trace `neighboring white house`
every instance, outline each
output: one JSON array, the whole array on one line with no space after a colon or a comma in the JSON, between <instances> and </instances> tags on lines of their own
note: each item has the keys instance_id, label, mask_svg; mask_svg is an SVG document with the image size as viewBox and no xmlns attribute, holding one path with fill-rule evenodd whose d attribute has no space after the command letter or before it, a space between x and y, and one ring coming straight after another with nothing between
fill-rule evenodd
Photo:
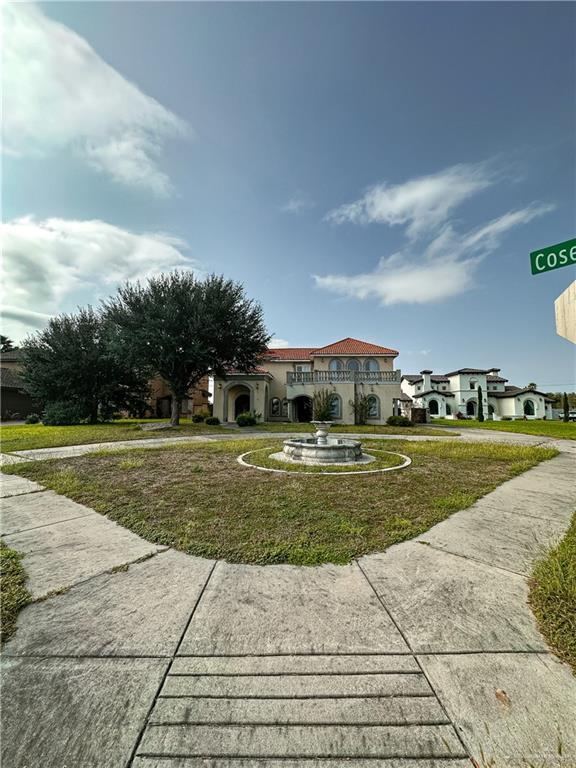
<instances>
[{"instance_id":1,"label":"neighboring white house","mask_svg":"<svg viewBox=\"0 0 576 768\"><path fill-rule=\"evenodd\" d=\"M250 373L230 372L225 379L215 378L213 412L222 422L233 422L241 412L256 411L264 421L304 422L311 421L314 393L327 389L334 393L332 420L341 424L354 424L355 418L353 404L356 397L367 397L369 407L368 424L382 424L397 411L397 404L401 396L401 372L394 369L394 361L398 354L396 350L351 338L347 338L321 348L293 348L269 349L263 357L260 366Z\"/></svg>"},{"instance_id":2,"label":"neighboring white house","mask_svg":"<svg viewBox=\"0 0 576 768\"><path fill-rule=\"evenodd\" d=\"M478 415L478 385L482 390L483 407L484 417L496 420L505 418L518 419L553 418L551 403L551 399L539 390L506 385L508 380L500 376L500 368L486 369L462 368L442 375L436 375L430 370L423 370L418 374L402 376L401 384L403 395L401 402L403 412L407 413L412 406L427 408L431 417L457 418L458 413L473 418Z\"/></svg>"}]
</instances>

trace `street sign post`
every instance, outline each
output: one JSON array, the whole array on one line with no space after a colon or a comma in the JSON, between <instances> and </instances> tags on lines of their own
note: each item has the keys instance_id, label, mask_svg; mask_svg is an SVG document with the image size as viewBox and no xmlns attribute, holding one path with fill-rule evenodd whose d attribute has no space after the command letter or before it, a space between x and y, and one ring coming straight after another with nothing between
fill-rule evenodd
<instances>
[{"instance_id":1,"label":"street sign post","mask_svg":"<svg viewBox=\"0 0 576 768\"><path fill-rule=\"evenodd\" d=\"M576 238L570 240L534 251L530 253L531 273L534 275L553 270L566 266L576 266Z\"/></svg>"}]
</instances>

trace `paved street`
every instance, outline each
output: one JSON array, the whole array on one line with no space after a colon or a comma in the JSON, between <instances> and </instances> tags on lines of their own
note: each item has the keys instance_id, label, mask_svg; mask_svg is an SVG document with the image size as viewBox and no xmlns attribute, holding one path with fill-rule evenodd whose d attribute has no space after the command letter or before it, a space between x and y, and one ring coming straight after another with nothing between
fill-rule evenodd
<instances>
[{"instance_id":1,"label":"paved street","mask_svg":"<svg viewBox=\"0 0 576 768\"><path fill-rule=\"evenodd\" d=\"M479 766L573 766L576 762L576 678L548 650L527 604L527 578L534 558L561 537L576 506L576 460L567 442L558 457L523 474L417 538L343 567L250 566L210 561L153 545L85 507L14 475L3 477L2 535L8 545L22 552L33 597L56 593L27 607L20 615L17 632L3 652L3 764L12 768L233 768L285 768L350 765L360 768L465 768L474 757ZM20 452L21 458L74 455L94 446ZM551 442L544 438L498 434L497 439L533 444ZM464 439L495 439L495 433L465 434Z\"/></svg>"}]
</instances>

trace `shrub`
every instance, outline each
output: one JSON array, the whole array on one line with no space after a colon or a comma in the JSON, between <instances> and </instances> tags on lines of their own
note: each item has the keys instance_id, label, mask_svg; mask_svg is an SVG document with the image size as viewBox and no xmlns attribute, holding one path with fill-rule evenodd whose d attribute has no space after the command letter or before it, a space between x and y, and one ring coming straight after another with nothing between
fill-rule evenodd
<instances>
[{"instance_id":1,"label":"shrub","mask_svg":"<svg viewBox=\"0 0 576 768\"><path fill-rule=\"evenodd\" d=\"M195 423L201 423L205 421L206 419L205 415L201 413L194 413L192 417L192 422Z\"/></svg>"},{"instance_id":2,"label":"shrub","mask_svg":"<svg viewBox=\"0 0 576 768\"><path fill-rule=\"evenodd\" d=\"M411 427L412 423L409 418L399 415L393 415L388 418L386 423L390 426L403 427Z\"/></svg>"},{"instance_id":3,"label":"shrub","mask_svg":"<svg viewBox=\"0 0 576 768\"><path fill-rule=\"evenodd\" d=\"M25 422L27 424L36 424L40 422L40 417L37 413L31 413L26 417Z\"/></svg>"},{"instance_id":4,"label":"shrub","mask_svg":"<svg viewBox=\"0 0 576 768\"><path fill-rule=\"evenodd\" d=\"M67 402L58 401L47 404L42 421L46 425L53 426L70 425L82 423L88 418L88 415L82 407L76 403L72 402Z\"/></svg>"},{"instance_id":5,"label":"shrub","mask_svg":"<svg viewBox=\"0 0 576 768\"><path fill-rule=\"evenodd\" d=\"M208 416L205 420L206 425L212 426L216 426L220 424L220 419L214 416Z\"/></svg>"},{"instance_id":6,"label":"shrub","mask_svg":"<svg viewBox=\"0 0 576 768\"><path fill-rule=\"evenodd\" d=\"M333 391L326 389L321 389L314 393L313 402L313 415L315 420L320 421L332 421L333 408L336 395Z\"/></svg>"},{"instance_id":7,"label":"shrub","mask_svg":"<svg viewBox=\"0 0 576 768\"><path fill-rule=\"evenodd\" d=\"M260 415L253 411L245 412L239 414L236 420L238 426L243 427L254 426L258 421Z\"/></svg>"},{"instance_id":8,"label":"shrub","mask_svg":"<svg viewBox=\"0 0 576 768\"><path fill-rule=\"evenodd\" d=\"M360 425L365 425L369 417L369 398L365 395L360 395L355 397L355 399L350 401L350 405L354 412L355 420L355 424Z\"/></svg>"},{"instance_id":9,"label":"shrub","mask_svg":"<svg viewBox=\"0 0 576 768\"><path fill-rule=\"evenodd\" d=\"M479 385L477 389L478 407L477 405L478 411L477 419L480 423L484 421L483 402L482 389Z\"/></svg>"}]
</instances>

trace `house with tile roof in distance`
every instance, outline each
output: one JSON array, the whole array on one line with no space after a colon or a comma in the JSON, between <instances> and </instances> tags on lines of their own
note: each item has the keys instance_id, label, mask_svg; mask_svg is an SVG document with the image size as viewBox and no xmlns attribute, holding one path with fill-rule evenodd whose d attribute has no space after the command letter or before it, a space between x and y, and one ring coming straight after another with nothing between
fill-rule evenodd
<instances>
[{"instance_id":1,"label":"house with tile roof in distance","mask_svg":"<svg viewBox=\"0 0 576 768\"><path fill-rule=\"evenodd\" d=\"M230 372L225 379L215 378L213 412L222 422L233 422L241 412L254 411L261 415L262 420L273 422L306 422L312 419L313 396L317 391L327 389L335 394L332 419L337 424L355 424L353 401L362 395L369 398L369 424L381 424L398 411L401 394L401 372L394 369L394 360L399 354L396 350L352 338L346 338L321 348L307 347L270 349L266 352L259 367L250 373Z\"/></svg>"},{"instance_id":2,"label":"house with tile roof in distance","mask_svg":"<svg viewBox=\"0 0 576 768\"><path fill-rule=\"evenodd\" d=\"M403 374L401 384L403 394L401 400L402 412L408 414L411 407L427 408L431 417L457 418L458 413L469 418L476 418L478 414L478 385L482 390L484 416L495 420L506 419L524 419L553 418L552 409L552 400L539 390L508 385L508 380L500 376L500 368L484 369L463 368L441 375L435 374L430 370L424 370L417 374Z\"/></svg>"}]
</instances>

